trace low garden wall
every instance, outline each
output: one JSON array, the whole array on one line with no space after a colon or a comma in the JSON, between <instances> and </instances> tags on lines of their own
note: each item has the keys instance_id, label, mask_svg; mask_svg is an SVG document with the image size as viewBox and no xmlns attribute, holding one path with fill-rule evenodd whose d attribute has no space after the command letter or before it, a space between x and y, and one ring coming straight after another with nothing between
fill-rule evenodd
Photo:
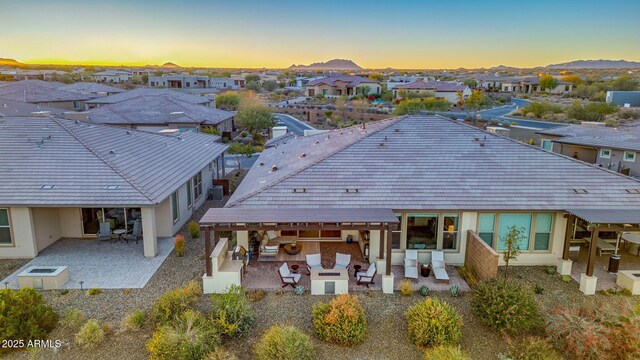
<instances>
[{"instance_id":1,"label":"low garden wall","mask_svg":"<svg viewBox=\"0 0 640 360\"><path fill-rule=\"evenodd\" d=\"M498 269L499 254L481 239L476 233L469 229L467 237L465 259L465 266L473 271L479 281L483 281L496 278Z\"/></svg>"},{"instance_id":2,"label":"low garden wall","mask_svg":"<svg viewBox=\"0 0 640 360\"><path fill-rule=\"evenodd\" d=\"M323 123L327 120L325 115L326 109L319 109L303 107L273 107L274 112L287 114L296 117L301 118L311 123ZM355 111L343 111L333 110L332 113L340 115L346 121L371 121L380 120L392 117L392 115L384 113L359 112Z\"/></svg>"}]
</instances>

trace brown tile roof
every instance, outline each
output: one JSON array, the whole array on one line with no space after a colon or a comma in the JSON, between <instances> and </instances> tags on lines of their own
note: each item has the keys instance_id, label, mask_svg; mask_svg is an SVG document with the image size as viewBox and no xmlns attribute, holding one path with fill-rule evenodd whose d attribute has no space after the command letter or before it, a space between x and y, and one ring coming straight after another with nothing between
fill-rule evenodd
<instances>
[{"instance_id":1,"label":"brown tile roof","mask_svg":"<svg viewBox=\"0 0 640 360\"><path fill-rule=\"evenodd\" d=\"M452 92L463 91L468 87L465 85L461 85L453 83L441 81L425 81L422 80L398 86L393 89L400 90L431 90L441 92Z\"/></svg>"},{"instance_id":2,"label":"brown tile roof","mask_svg":"<svg viewBox=\"0 0 640 360\"><path fill-rule=\"evenodd\" d=\"M372 208L364 210L360 209L333 208L321 209L301 209L297 208L287 209L282 208L278 209L271 209L267 211L263 209L213 208L208 210L200 221L202 225L244 223L305 223L309 222L324 223L398 223L398 219L390 209L382 209Z\"/></svg>"}]
</instances>

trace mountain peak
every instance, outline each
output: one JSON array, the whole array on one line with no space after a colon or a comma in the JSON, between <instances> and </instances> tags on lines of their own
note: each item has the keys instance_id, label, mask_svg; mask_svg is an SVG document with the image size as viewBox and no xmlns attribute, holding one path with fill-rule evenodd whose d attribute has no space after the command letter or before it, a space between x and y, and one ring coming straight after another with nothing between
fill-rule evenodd
<instances>
[{"instance_id":1,"label":"mountain peak","mask_svg":"<svg viewBox=\"0 0 640 360\"><path fill-rule=\"evenodd\" d=\"M162 65L161 66L161 67L166 68L177 68L182 67L174 63L170 62L167 62Z\"/></svg>"},{"instance_id":2,"label":"mountain peak","mask_svg":"<svg viewBox=\"0 0 640 360\"><path fill-rule=\"evenodd\" d=\"M26 64L21 63L14 59L6 58L0 58L0 66L23 66Z\"/></svg>"},{"instance_id":3,"label":"mountain peak","mask_svg":"<svg viewBox=\"0 0 640 360\"><path fill-rule=\"evenodd\" d=\"M546 66L546 68L563 69L617 69L636 68L640 68L640 62L629 61L621 60L610 60L601 59L597 60L578 60L557 64L553 64Z\"/></svg>"},{"instance_id":4,"label":"mountain peak","mask_svg":"<svg viewBox=\"0 0 640 360\"><path fill-rule=\"evenodd\" d=\"M361 70L362 68L356 64L351 60L347 59L333 59L328 61L315 63L308 65L295 65L295 64L290 67L291 69L312 70Z\"/></svg>"}]
</instances>

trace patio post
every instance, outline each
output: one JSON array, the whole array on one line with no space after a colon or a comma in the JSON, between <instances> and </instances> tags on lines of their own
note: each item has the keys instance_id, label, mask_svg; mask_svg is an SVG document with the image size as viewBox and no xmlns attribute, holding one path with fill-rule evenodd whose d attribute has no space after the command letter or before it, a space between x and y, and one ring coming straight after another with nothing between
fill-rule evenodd
<instances>
[{"instance_id":1,"label":"patio post","mask_svg":"<svg viewBox=\"0 0 640 360\"><path fill-rule=\"evenodd\" d=\"M205 237L204 235L205 245L205 260L206 274L208 277L212 276L212 271L211 252L210 235L210 231L211 227L210 226L206 226L204 227L204 231Z\"/></svg>"},{"instance_id":2,"label":"patio post","mask_svg":"<svg viewBox=\"0 0 640 360\"><path fill-rule=\"evenodd\" d=\"M386 242L385 238L384 237L384 230L381 228L379 231L379 255L378 259L382 260L383 258L384 260L384 245Z\"/></svg>"},{"instance_id":3,"label":"patio post","mask_svg":"<svg viewBox=\"0 0 640 360\"><path fill-rule=\"evenodd\" d=\"M391 225L387 225L387 227L385 233L385 243L387 255L386 256L386 268L385 273L387 276L391 275L391 259L392 249L391 240L392 234L391 229Z\"/></svg>"},{"instance_id":4,"label":"patio post","mask_svg":"<svg viewBox=\"0 0 640 360\"><path fill-rule=\"evenodd\" d=\"M587 263L586 275L590 277L593 276L593 272L595 263L598 236L600 229L599 227L594 227L592 231L591 240L589 247L589 253Z\"/></svg>"},{"instance_id":5,"label":"patio post","mask_svg":"<svg viewBox=\"0 0 640 360\"><path fill-rule=\"evenodd\" d=\"M223 179L226 175L225 166L225 162L224 153L223 153L219 156L221 156L221 163L222 177Z\"/></svg>"},{"instance_id":6,"label":"patio post","mask_svg":"<svg viewBox=\"0 0 640 360\"><path fill-rule=\"evenodd\" d=\"M567 219L566 229L565 233L564 246L562 259L567 260L569 259L570 251L570 245L573 233L573 229L575 218L575 216L571 215L569 215Z\"/></svg>"}]
</instances>

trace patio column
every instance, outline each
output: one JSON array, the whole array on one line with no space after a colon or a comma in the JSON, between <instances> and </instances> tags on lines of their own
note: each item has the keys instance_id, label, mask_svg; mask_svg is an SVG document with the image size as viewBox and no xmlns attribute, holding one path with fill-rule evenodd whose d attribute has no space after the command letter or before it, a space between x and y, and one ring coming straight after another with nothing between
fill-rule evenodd
<instances>
[{"instance_id":1,"label":"patio column","mask_svg":"<svg viewBox=\"0 0 640 360\"><path fill-rule=\"evenodd\" d=\"M391 225L388 225L385 232L385 236L386 256L386 268L385 273L387 276L391 275L391 261L392 247L391 242L392 238Z\"/></svg>"},{"instance_id":2,"label":"patio column","mask_svg":"<svg viewBox=\"0 0 640 360\"><path fill-rule=\"evenodd\" d=\"M142 207L141 210L142 222L143 238L144 256L150 258L155 257L158 252L157 239L156 216L156 211L155 207Z\"/></svg>"},{"instance_id":3,"label":"patio column","mask_svg":"<svg viewBox=\"0 0 640 360\"><path fill-rule=\"evenodd\" d=\"M223 152L220 156L221 162L221 166L222 174L221 178L224 178L226 176L225 165L225 161L224 154Z\"/></svg>"},{"instance_id":4,"label":"patio column","mask_svg":"<svg viewBox=\"0 0 640 360\"><path fill-rule=\"evenodd\" d=\"M569 215L567 217L567 221L565 229L565 233L563 251L562 258L558 260L557 271L562 275L570 275L571 273L572 261L569 259L570 251L571 240L573 236L573 228L575 220L575 216Z\"/></svg>"},{"instance_id":5,"label":"patio column","mask_svg":"<svg viewBox=\"0 0 640 360\"><path fill-rule=\"evenodd\" d=\"M206 276L211 277L212 275L212 267L211 254L210 233L211 227L207 225L204 229L205 254L205 262Z\"/></svg>"},{"instance_id":6,"label":"patio column","mask_svg":"<svg viewBox=\"0 0 640 360\"><path fill-rule=\"evenodd\" d=\"M581 274L580 281L580 285L579 289L586 295L594 295L596 291L597 281L597 277L593 276L594 266L596 255L598 236L600 229L599 227L593 227L592 232L588 255L587 264L586 274Z\"/></svg>"}]
</instances>

